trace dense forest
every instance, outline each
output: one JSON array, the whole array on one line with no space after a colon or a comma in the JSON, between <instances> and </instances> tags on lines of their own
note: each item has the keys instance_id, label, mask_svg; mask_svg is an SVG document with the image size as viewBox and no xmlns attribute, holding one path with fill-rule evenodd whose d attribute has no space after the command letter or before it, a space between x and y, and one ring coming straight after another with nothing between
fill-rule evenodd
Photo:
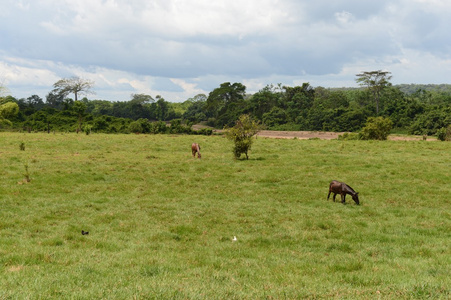
<instances>
[{"instance_id":1,"label":"dense forest","mask_svg":"<svg viewBox=\"0 0 451 300\"><path fill-rule=\"evenodd\" d=\"M180 103L169 102L160 96L153 97L145 94L133 94L129 100L123 101L91 100L85 98L75 101L67 93L49 92L45 100L34 94L27 98L17 99L12 96L0 97L0 106L15 102L19 109L17 113L9 115L8 122L0 122L0 127L4 130L39 131L74 131L114 133L159 133L166 132L211 134L211 129L198 132L191 129L193 124L203 124L216 128L233 125L240 115L248 114L263 124L267 129L278 130L301 130L355 132L362 128L369 117L381 116L392 120L394 131L412 134L433 135L439 130L451 124L451 85L385 85L381 91L376 103L374 93L368 88L334 88L312 87L308 82L298 86L269 85L254 94L247 94L245 84L225 82L207 95L201 94Z\"/></svg>"}]
</instances>

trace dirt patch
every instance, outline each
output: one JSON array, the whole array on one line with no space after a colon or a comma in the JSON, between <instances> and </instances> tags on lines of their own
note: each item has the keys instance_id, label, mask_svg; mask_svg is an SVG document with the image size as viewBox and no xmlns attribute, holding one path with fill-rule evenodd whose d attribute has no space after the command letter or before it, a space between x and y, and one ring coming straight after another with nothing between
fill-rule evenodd
<instances>
[{"instance_id":1,"label":"dirt patch","mask_svg":"<svg viewBox=\"0 0 451 300\"><path fill-rule=\"evenodd\" d=\"M334 132L312 131L282 131L262 130L256 135L259 137L271 138L282 139L291 139L295 138L300 139L313 139L317 138L326 140L337 139L339 135L342 135L346 132ZM423 140L423 136L416 136L394 135L389 135L388 140L401 140L405 141L414 140ZM207 128L207 126L198 125L194 125L193 129ZM433 137L427 137L427 141L433 141L437 139ZM213 132L220 133L224 130L216 130L214 128Z\"/></svg>"},{"instance_id":2,"label":"dirt patch","mask_svg":"<svg viewBox=\"0 0 451 300\"><path fill-rule=\"evenodd\" d=\"M292 138L305 139L310 139L317 138L327 140L338 139L339 135L342 135L346 132L333 132L311 131L275 131L263 130L258 133L258 136L271 138L288 139ZM417 136L395 135L389 135L388 140L411 141L417 140L418 141L423 140L423 136ZM438 140L434 137L426 137L426 141L433 141Z\"/></svg>"},{"instance_id":3,"label":"dirt patch","mask_svg":"<svg viewBox=\"0 0 451 300\"><path fill-rule=\"evenodd\" d=\"M342 135L346 132L333 132L311 131L275 131L263 130L258 133L258 136L271 138L288 139L294 138L303 139L310 139L317 138L327 140L338 139L339 135ZM389 135L388 140L410 141L417 140L423 140L423 136L417 136L395 135ZM433 137L427 137L426 140L429 141L433 141L437 139Z\"/></svg>"},{"instance_id":4,"label":"dirt patch","mask_svg":"<svg viewBox=\"0 0 451 300\"><path fill-rule=\"evenodd\" d=\"M256 136L263 137L286 139L296 138L301 139L309 139L316 138L329 140L332 139L337 139L339 135L344 134L337 132L330 132L308 131L279 131L261 130Z\"/></svg>"}]
</instances>

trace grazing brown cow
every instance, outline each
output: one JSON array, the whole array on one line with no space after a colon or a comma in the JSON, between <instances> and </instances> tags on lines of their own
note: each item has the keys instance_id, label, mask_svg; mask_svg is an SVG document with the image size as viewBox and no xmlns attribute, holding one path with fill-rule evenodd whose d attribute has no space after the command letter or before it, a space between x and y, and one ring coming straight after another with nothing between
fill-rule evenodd
<instances>
[{"instance_id":1,"label":"grazing brown cow","mask_svg":"<svg viewBox=\"0 0 451 300\"><path fill-rule=\"evenodd\" d=\"M340 194L341 196L342 201L341 201L344 205L345 201L346 194L350 194L358 206L359 204L358 192L356 192L349 186L345 183L334 180L330 183L329 189L329 193L327 198L329 201L330 193L334 193L333 197L333 201L335 202L335 198L337 194Z\"/></svg>"},{"instance_id":2,"label":"grazing brown cow","mask_svg":"<svg viewBox=\"0 0 451 300\"><path fill-rule=\"evenodd\" d=\"M200 149L200 145L197 143L193 143L191 147L192 151L192 154L194 158L197 151L198 158L200 159L201 157Z\"/></svg>"}]
</instances>

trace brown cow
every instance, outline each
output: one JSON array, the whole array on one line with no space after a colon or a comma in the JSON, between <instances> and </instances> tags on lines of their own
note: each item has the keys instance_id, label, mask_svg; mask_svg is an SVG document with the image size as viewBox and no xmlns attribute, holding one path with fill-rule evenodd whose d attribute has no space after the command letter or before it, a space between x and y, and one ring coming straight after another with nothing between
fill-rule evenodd
<instances>
[{"instance_id":1,"label":"brown cow","mask_svg":"<svg viewBox=\"0 0 451 300\"><path fill-rule=\"evenodd\" d=\"M334 180L330 183L329 189L329 193L327 199L328 200L331 193L334 193L333 197L333 201L335 202L335 198L337 194L340 194L341 196L342 201L341 201L344 205L345 201L346 194L350 194L357 205L359 205L359 201L358 192L356 192L349 186L345 183Z\"/></svg>"},{"instance_id":2,"label":"brown cow","mask_svg":"<svg viewBox=\"0 0 451 300\"><path fill-rule=\"evenodd\" d=\"M201 157L200 149L200 145L197 143L193 143L191 147L192 151L192 154L194 158L197 151L198 158L200 159Z\"/></svg>"}]
</instances>

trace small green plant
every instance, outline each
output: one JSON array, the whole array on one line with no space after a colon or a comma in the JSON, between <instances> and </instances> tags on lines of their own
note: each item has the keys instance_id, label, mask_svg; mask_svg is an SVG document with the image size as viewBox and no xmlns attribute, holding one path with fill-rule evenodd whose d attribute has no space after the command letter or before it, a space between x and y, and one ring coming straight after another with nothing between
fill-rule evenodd
<instances>
[{"instance_id":1,"label":"small green plant","mask_svg":"<svg viewBox=\"0 0 451 300\"><path fill-rule=\"evenodd\" d=\"M30 182L31 180L28 167L28 164L26 164L24 165L25 171L24 175L23 173L24 177L24 182Z\"/></svg>"},{"instance_id":2,"label":"small green plant","mask_svg":"<svg viewBox=\"0 0 451 300\"><path fill-rule=\"evenodd\" d=\"M87 136L88 135L90 134L92 130L92 126L90 125L87 125L83 126L83 130Z\"/></svg>"},{"instance_id":3,"label":"small green plant","mask_svg":"<svg viewBox=\"0 0 451 300\"><path fill-rule=\"evenodd\" d=\"M21 142L19 146L19 147L21 151L25 151L25 143L23 142Z\"/></svg>"},{"instance_id":4,"label":"small green plant","mask_svg":"<svg viewBox=\"0 0 451 300\"><path fill-rule=\"evenodd\" d=\"M235 126L230 128L225 128L225 134L228 139L234 142L234 146L233 151L235 159L240 159L241 154L245 154L247 160L248 158L248 152L251 148L253 141L252 137L257 134L261 127L258 121L253 120L249 115L241 115L239 119L236 122Z\"/></svg>"},{"instance_id":5,"label":"small green plant","mask_svg":"<svg viewBox=\"0 0 451 300\"><path fill-rule=\"evenodd\" d=\"M359 140L360 138L359 134L357 133L350 133L347 132L343 133L344 134L338 136L338 140Z\"/></svg>"},{"instance_id":6,"label":"small green plant","mask_svg":"<svg viewBox=\"0 0 451 300\"><path fill-rule=\"evenodd\" d=\"M393 122L389 118L379 117L369 117L366 123L364 128L363 128L359 135L361 140L387 140L388 136L393 125Z\"/></svg>"}]
</instances>

